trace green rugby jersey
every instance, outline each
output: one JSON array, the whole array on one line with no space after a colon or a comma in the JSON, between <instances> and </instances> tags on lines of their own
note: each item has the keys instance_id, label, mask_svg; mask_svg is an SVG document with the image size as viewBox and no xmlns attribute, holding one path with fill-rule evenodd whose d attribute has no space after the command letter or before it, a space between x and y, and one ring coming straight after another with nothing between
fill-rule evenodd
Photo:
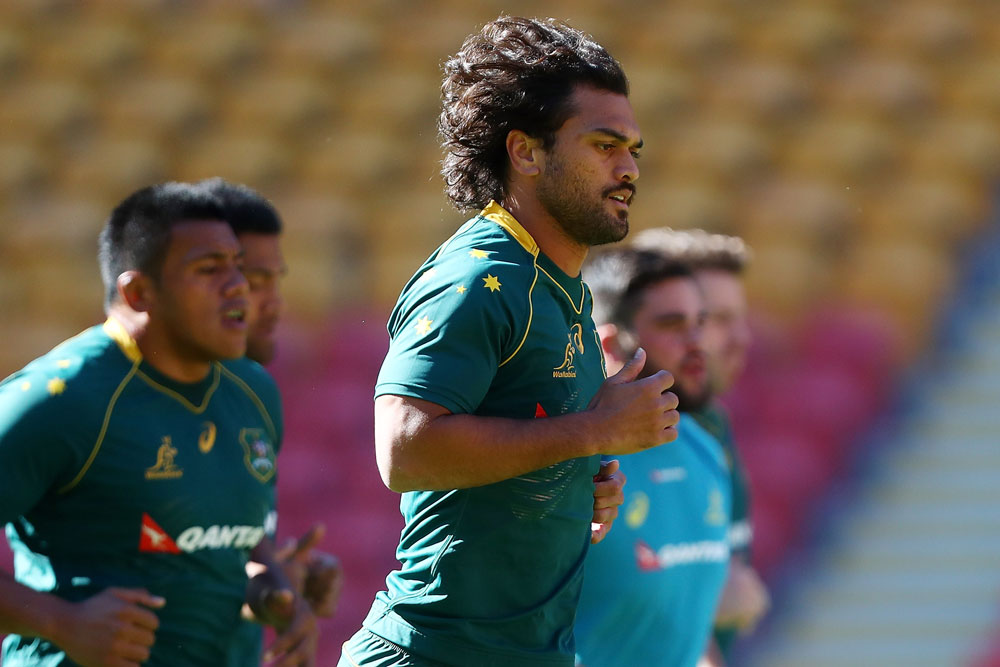
<instances>
[{"instance_id":1,"label":"green rugby jersey","mask_svg":"<svg viewBox=\"0 0 1000 667\"><path fill-rule=\"evenodd\" d=\"M0 469L5 477L0 489L0 523L4 523L15 558L15 577L24 585L71 600L85 599L110 586L142 587L166 599L165 607L155 611L161 621L148 665L222 665L236 636L246 583L245 566L250 550L274 525L275 457L283 435L279 397L273 381L258 364L244 360L213 364L205 380L189 385L168 379L143 360L136 344L116 321L109 319L58 346L0 384ZM4 641L4 667L72 664L55 645L34 638L11 636Z\"/></svg>"},{"instance_id":2,"label":"green rugby jersey","mask_svg":"<svg viewBox=\"0 0 1000 667\"><path fill-rule=\"evenodd\" d=\"M746 470L734 441L729 415L719 403L713 402L701 410L691 413L701 426L715 437L722 446L730 471L732 499L732 517L729 532L730 547L733 555L749 561L752 542L752 526L750 516L750 496ZM718 647L728 662L733 644L739 633L734 628L715 628L713 635Z\"/></svg>"},{"instance_id":3,"label":"green rugby jersey","mask_svg":"<svg viewBox=\"0 0 1000 667\"><path fill-rule=\"evenodd\" d=\"M598 455L570 460L506 481L473 488L402 494L401 509L405 522L397 552L402 567L387 577L387 590L378 594L364 627L422 660L451 665L573 665L574 657L572 629L590 533ZM377 382L376 395L393 394L432 401L455 413L530 419L584 411L605 377L601 348L591 316L591 293L579 277L569 277L541 252L529 233L505 210L493 202L480 214L466 223L427 260L404 289L388 323L392 342Z\"/></svg>"}]
</instances>

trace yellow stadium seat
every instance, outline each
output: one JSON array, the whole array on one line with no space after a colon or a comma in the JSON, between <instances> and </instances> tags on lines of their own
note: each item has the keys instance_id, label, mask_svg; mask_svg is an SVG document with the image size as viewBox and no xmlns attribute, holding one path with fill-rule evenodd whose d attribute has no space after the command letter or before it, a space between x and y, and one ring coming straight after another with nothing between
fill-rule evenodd
<instances>
[{"instance_id":1,"label":"yellow stadium seat","mask_svg":"<svg viewBox=\"0 0 1000 667\"><path fill-rule=\"evenodd\" d=\"M829 111L806 122L783 138L780 161L785 172L803 174L810 177L836 179L860 184L884 173L899 162L903 143L896 135L896 128L867 114Z\"/></svg>"},{"instance_id":2,"label":"yellow stadium seat","mask_svg":"<svg viewBox=\"0 0 1000 667\"><path fill-rule=\"evenodd\" d=\"M25 192L35 191L48 183L51 176L51 163L44 152L29 142L19 142L11 140L0 143L0 198L9 199Z\"/></svg>"},{"instance_id":3,"label":"yellow stadium seat","mask_svg":"<svg viewBox=\"0 0 1000 667\"><path fill-rule=\"evenodd\" d=\"M266 191L273 190L286 181L291 173L291 161L288 149L283 143L261 134L247 133L212 133L182 152L174 163L174 173L178 179L191 181L218 176Z\"/></svg>"},{"instance_id":4,"label":"yellow stadium seat","mask_svg":"<svg viewBox=\"0 0 1000 667\"><path fill-rule=\"evenodd\" d=\"M95 122L95 91L77 80L61 78L24 78L0 89L0 131L12 137L29 138L39 142L48 141L58 142L76 137L93 129Z\"/></svg>"},{"instance_id":5,"label":"yellow stadium seat","mask_svg":"<svg viewBox=\"0 0 1000 667\"><path fill-rule=\"evenodd\" d=\"M220 123L229 128L242 131L261 131L274 134L311 139L329 133L333 130L338 98L346 93L338 90L327 81L317 76L298 74L293 71L272 71L264 74L240 79L222 91L220 105Z\"/></svg>"},{"instance_id":6,"label":"yellow stadium seat","mask_svg":"<svg viewBox=\"0 0 1000 667\"><path fill-rule=\"evenodd\" d=\"M168 179L171 175L171 166L167 155L159 143L148 137L132 137L125 135L103 136L88 145L86 151L79 151L61 160L55 165L59 172L62 186L73 191L89 191L105 194L111 200L120 199L138 188Z\"/></svg>"},{"instance_id":7,"label":"yellow stadium seat","mask_svg":"<svg viewBox=\"0 0 1000 667\"><path fill-rule=\"evenodd\" d=\"M126 128L133 132L135 128L142 128L150 134L164 140L163 149L171 152L177 139L198 133L206 128L215 115L215 102L209 89L198 81L179 75L146 69L141 75L109 83L107 91L100 99L100 114L103 125L112 132L117 128Z\"/></svg>"}]
</instances>

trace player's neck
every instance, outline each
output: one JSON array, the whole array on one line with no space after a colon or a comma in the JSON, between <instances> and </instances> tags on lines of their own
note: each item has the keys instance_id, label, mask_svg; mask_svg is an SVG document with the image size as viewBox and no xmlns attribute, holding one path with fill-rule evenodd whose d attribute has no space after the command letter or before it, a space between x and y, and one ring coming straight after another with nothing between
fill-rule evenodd
<instances>
[{"instance_id":1,"label":"player's neck","mask_svg":"<svg viewBox=\"0 0 1000 667\"><path fill-rule=\"evenodd\" d=\"M564 272L572 278L579 275L589 248L571 239L559 224L544 208L532 193L524 193L512 192L504 201L503 206L533 238L543 253Z\"/></svg>"},{"instance_id":2,"label":"player's neck","mask_svg":"<svg viewBox=\"0 0 1000 667\"><path fill-rule=\"evenodd\" d=\"M184 383L192 383L202 381L211 370L211 361L199 359L189 359L179 353L166 335L155 326L151 325L149 316L145 313L135 311L119 304L110 308L109 315L119 322L124 329L135 342L145 361L167 378Z\"/></svg>"}]
</instances>

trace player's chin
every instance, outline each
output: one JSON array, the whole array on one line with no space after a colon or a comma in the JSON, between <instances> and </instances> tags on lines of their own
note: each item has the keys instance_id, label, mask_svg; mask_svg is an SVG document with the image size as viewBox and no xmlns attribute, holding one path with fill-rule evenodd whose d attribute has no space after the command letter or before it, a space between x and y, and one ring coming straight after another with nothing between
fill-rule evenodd
<instances>
[{"instance_id":1,"label":"player's chin","mask_svg":"<svg viewBox=\"0 0 1000 667\"><path fill-rule=\"evenodd\" d=\"M245 356L247 349L246 337L238 337L231 339L223 340L214 346L214 351L217 358L226 360L231 359L236 359Z\"/></svg>"}]
</instances>

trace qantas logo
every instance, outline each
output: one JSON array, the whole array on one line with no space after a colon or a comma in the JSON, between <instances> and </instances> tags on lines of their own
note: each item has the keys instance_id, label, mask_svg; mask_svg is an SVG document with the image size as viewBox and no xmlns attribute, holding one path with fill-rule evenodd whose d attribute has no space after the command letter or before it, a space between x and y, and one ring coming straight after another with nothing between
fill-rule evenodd
<instances>
[{"instance_id":1,"label":"qantas logo","mask_svg":"<svg viewBox=\"0 0 1000 667\"><path fill-rule=\"evenodd\" d=\"M182 553L174 541L147 513L143 513L142 519L139 548L140 552L156 552L176 554Z\"/></svg>"},{"instance_id":2,"label":"qantas logo","mask_svg":"<svg viewBox=\"0 0 1000 667\"><path fill-rule=\"evenodd\" d=\"M175 540L146 513L143 512L140 536L139 551L149 553L168 553L172 554L191 553L206 549L224 549L228 548L247 549L255 547L265 535L265 527L240 525L236 526L213 525L208 527L192 526L181 532ZM270 515L267 522L273 521Z\"/></svg>"},{"instance_id":3,"label":"qantas logo","mask_svg":"<svg viewBox=\"0 0 1000 667\"><path fill-rule=\"evenodd\" d=\"M730 553L728 542L707 540L698 542L673 544L667 544L654 551L646 542L639 540L635 543L634 552L637 565L640 571L666 570L676 566L703 563L722 563L728 561Z\"/></svg>"}]
</instances>

